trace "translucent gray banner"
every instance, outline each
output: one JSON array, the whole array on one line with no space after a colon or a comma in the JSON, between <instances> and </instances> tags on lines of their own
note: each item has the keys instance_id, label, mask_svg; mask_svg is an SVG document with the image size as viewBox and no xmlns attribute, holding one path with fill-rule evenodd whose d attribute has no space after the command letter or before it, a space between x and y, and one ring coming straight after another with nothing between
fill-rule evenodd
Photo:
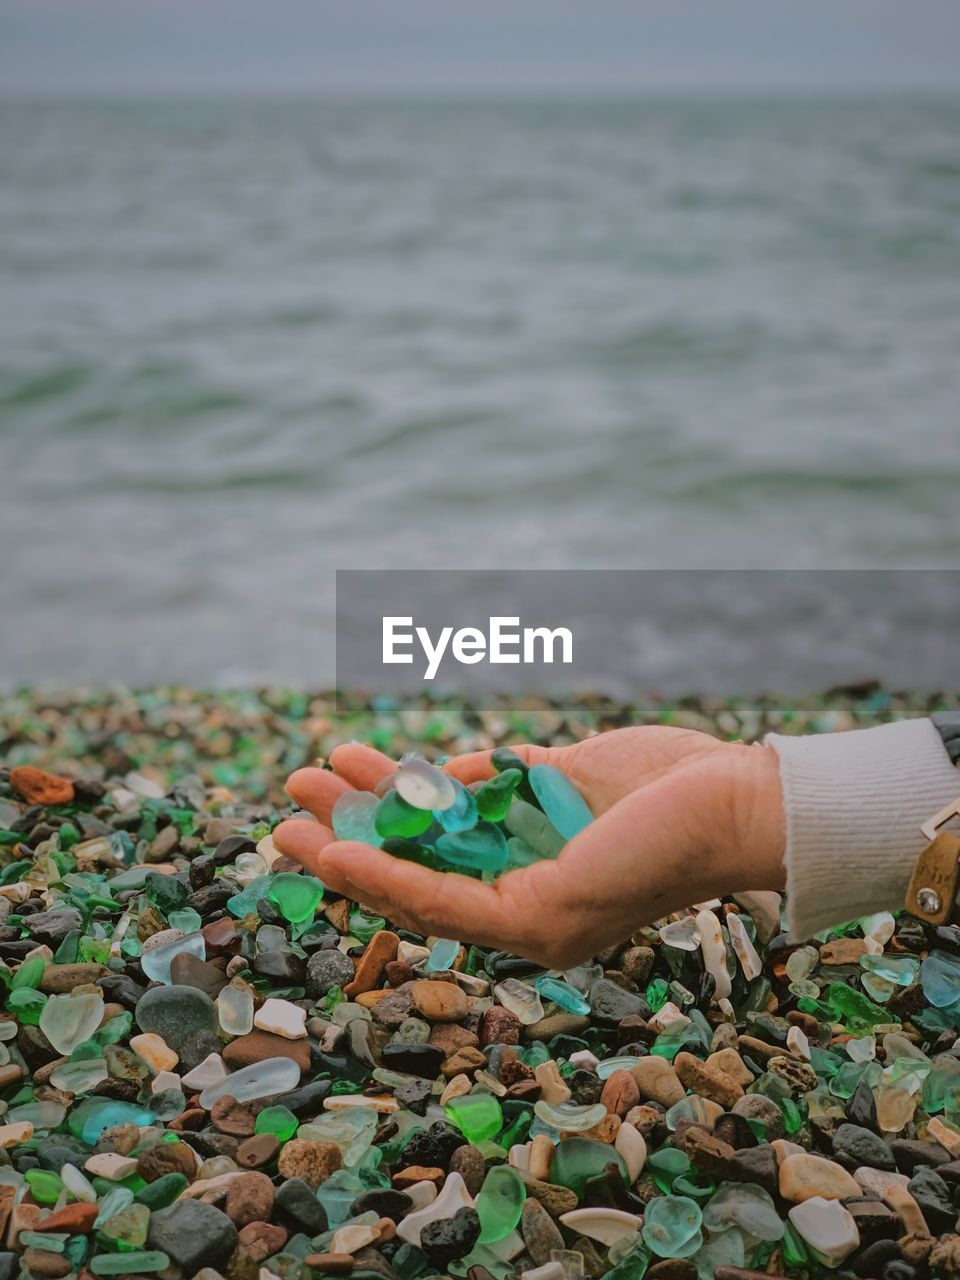
<instances>
[{"instance_id":1,"label":"translucent gray banner","mask_svg":"<svg viewBox=\"0 0 960 1280\"><path fill-rule=\"evenodd\" d=\"M639 692L745 694L773 691L797 693L875 681L891 688L928 690L960 687L960 570L753 570L337 571L337 688L396 694L454 691L469 693L567 693L594 691L625 698Z\"/></svg>"}]
</instances>

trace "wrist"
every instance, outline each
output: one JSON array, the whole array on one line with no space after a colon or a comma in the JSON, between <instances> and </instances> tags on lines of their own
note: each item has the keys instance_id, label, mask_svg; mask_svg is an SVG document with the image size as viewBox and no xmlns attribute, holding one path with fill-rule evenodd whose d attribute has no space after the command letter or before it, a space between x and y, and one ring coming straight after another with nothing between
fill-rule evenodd
<instances>
[{"instance_id":1,"label":"wrist","mask_svg":"<svg viewBox=\"0 0 960 1280\"><path fill-rule=\"evenodd\" d=\"M786 841L786 820L778 756L771 746L755 744L748 746L736 745L736 755L731 755L728 765L729 832L725 852L727 862L726 873L732 889L783 890L786 878L784 860Z\"/></svg>"}]
</instances>

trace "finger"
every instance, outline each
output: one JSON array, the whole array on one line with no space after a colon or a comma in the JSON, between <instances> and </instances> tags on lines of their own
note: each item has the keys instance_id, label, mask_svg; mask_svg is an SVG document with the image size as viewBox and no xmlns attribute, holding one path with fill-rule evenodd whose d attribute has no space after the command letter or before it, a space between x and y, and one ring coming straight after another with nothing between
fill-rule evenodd
<instances>
[{"instance_id":1,"label":"finger","mask_svg":"<svg viewBox=\"0 0 960 1280\"><path fill-rule=\"evenodd\" d=\"M495 776L496 771L491 762L492 751L486 750L459 755L446 762L443 767L446 771L466 785L476 781L483 781ZM555 752L554 749L533 744L521 744L509 747L525 764L547 763Z\"/></svg>"},{"instance_id":2,"label":"finger","mask_svg":"<svg viewBox=\"0 0 960 1280\"><path fill-rule=\"evenodd\" d=\"M345 779L328 770L312 767L306 767L295 771L287 781L284 787L296 804L312 813L322 823L330 826L333 807L339 796L353 789Z\"/></svg>"},{"instance_id":3,"label":"finger","mask_svg":"<svg viewBox=\"0 0 960 1280\"><path fill-rule=\"evenodd\" d=\"M330 756L330 762L335 772L357 790L373 791L378 783L396 768L396 762L382 752L359 743L347 743L335 747Z\"/></svg>"},{"instance_id":4,"label":"finger","mask_svg":"<svg viewBox=\"0 0 960 1280\"><path fill-rule=\"evenodd\" d=\"M272 837L273 845L282 855L292 858L306 865L304 858L301 854L302 850L309 849L312 856L327 844L333 843L336 839L335 833L326 825L293 817L282 822L273 830Z\"/></svg>"}]
</instances>

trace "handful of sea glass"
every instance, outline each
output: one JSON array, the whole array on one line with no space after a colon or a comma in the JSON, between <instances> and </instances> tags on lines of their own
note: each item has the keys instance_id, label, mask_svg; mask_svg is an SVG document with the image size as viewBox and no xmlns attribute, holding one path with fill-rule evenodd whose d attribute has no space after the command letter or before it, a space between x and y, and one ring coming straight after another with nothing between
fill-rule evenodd
<instances>
[{"instance_id":1,"label":"handful of sea glass","mask_svg":"<svg viewBox=\"0 0 960 1280\"><path fill-rule=\"evenodd\" d=\"M563 772L547 764L527 765L510 747L491 752L496 776L468 787L416 753L403 757L394 771L379 783L376 792L352 791L339 796L333 810L332 824L338 839L358 840L435 869L480 874L485 880L545 858L555 858L565 844L592 821L593 816L581 795Z\"/></svg>"}]
</instances>

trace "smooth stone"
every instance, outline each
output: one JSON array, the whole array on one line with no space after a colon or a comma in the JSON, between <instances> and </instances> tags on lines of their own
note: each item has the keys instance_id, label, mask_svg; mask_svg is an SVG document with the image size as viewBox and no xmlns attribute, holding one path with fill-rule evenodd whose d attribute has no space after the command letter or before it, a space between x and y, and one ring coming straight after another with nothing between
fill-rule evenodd
<instances>
[{"instance_id":1,"label":"smooth stone","mask_svg":"<svg viewBox=\"0 0 960 1280\"><path fill-rule=\"evenodd\" d=\"M543 1265L550 1261L552 1251L565 1250L564 1239L556 1224L538 1200L529 1197L523 1205L520 1229L528 1252L536 1264Z\"/></svg>"},{"instance_id":2,"label":"smooth stone","mask_svg":"<svg viewBox=\"0 0 960 1280\"><path fill-rule=\"evenodd\" d=\"M354 977L354 965L352 960L342 952L336 949L316 951L307 961L305 989L308 997L315 1000L321 999L334 987L344 988Z\"/></svg>"},{"instance_id":3,"label":"smooth stone","mask_svg":"<svg viewBox=\"0 0 960 1280\"><path fill-rule=\"evenodd\" d=\"M161 1037L171 1050L183 1057L184 1046L198 1032L216 1032L218 1025L215 1005L209 996L194 988L182 986L163 986L147 990L137 1003L134 1017L142 1031L154 1033Z\"/></svg>"},{"instance_id":4,"label":"smooth stone","mask_svg":"<svg viewBox=\"0 0 960 1280\"><path fill-rule=\"evenodd\" d=\"M837 1200L813 1197L800 1204L796 1205L787 1212L792 1225L814 1254L825 1265L834 1269L839 1266L858 1248L860 1241L859 1234L853 1217Z\"/></svg>"},{"instance_id":5,"label":"smooth stone","mask_svg":"<svg viewBox=\"0 0 960 1280\"><path fill-rule=\"evenodd\" d=\"M642 1219L631 1213L611 1208L583 1208L561 1215L560 1222L567 1228L609 1247L624 1237L637 1234L642 1225Z\"/></svg>"},{"instance_id":6,"label":"smooth stone","mask_svg":"<svg viewBox=\"0 0 960 1280\"><path fill-rule=\"evenodd\" d=\"M781 1162L779 1172L779 1190L784 1199L794 1203L800 1203L812 1198L838 1200L861 1194L855 1178L838 1164L823 1157L805 1153L789 1155Z\"/></svg>"},{"instance_id":7,"label":"smooth stone","mask_svg":"<svg viewBox=\"0 0 960 1280\"><path fill-rule=\"evenodd\" d=\"M151 1214L148 1237L149 1247L163 1252L190 1276L204 1266L216 1266L226 1260L237 1244L237 1229L227 1216L212 1205L191 1199L184 1199Z\"/></svg>"}]
</instances>

